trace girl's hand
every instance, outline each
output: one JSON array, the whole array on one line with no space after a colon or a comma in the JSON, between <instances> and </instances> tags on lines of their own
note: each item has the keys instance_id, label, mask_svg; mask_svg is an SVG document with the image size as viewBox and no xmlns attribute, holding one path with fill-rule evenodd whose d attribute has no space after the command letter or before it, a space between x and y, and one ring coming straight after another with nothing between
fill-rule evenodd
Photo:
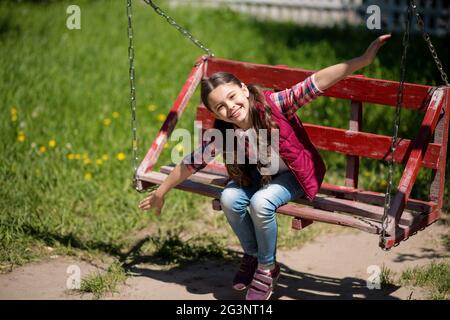
<instances>
[{"instance_id":1,"label":"girl's hand","mask_svg":"<svg viewBox=\"0 0 450 320\"><path fill-rule=\"evenodd\" d=\"M320 70L315 73L316 84L322 91L327 89L354 72L372 63L377 53L380 48L391 36L390 34L386 34L379 37L374 41L370 44L365 53L361 56L342 63L337 64Z\"/></svg>"},{"instance_id":2,"label":"girl's hand","mask_svg":"<svg viewBox=\"0 0 450 320\"><path fill-rule=\"evenodd\" d=\"M164 205L164 197L160 195L159 194L156 189L155 191L150 192L149 195L140 202L139 207L142 210L156 209L155 210L156 215L160 215L161 213L162 208Z\"/></svg>"},{"instance_id":3,"label":"girl's hand","mask_svg":"<svg viewBox=\"0 0 450 320\"><path fill-rule=\"evenodd\" d=\"M370 44L366 51L362 56L363 59L367 65L371 64L375 58L376 55L381 46L385 44L387 40L391 37L391 34L386 34L379 37Z\"/></svg>"}]
</instances>

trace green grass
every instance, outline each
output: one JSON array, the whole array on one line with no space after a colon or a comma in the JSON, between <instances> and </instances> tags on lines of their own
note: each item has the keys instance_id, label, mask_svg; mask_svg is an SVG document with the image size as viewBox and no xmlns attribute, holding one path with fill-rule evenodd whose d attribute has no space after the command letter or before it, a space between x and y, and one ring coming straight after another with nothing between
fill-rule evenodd
<instances>
[{"instance_id":1,"label":"green grass","mask_svg":"<svg viewBox=\"0 0 450 320\"><path fill-rule=\"evenodd\" d=\"M108 269L105 273L99 273L93 274L81 280L80 288L79 291L83 293L89 293L93 294L94 299L99 299L103 297L107 293L112 293L117 292L118 285L124 284L127 278L125 271L119 263L113 263Z\"/></svg>"},{"instance_id":2,"label":"green grass","mask_svg":"<svg viewBox=\"0 0 450 320\"><path fill-rule=\"evenodd\" d=\"M205 220L205 206L209 206L209 199L175 190L168 194L163 214L159 217L138 211L137 204L143 196L130 188L132 174L126 15L123 1L79 1L81 15L81 30L68 30L65 26L67 1L15 2L8 1L0 3L0 145L1 149L0 178L6 186L0 189L0 264L3 271L47 255L46 246L54 247L57 253L121 256L134 243L127 237L147 226L173 233L180 230L204 239L210 246L211 255L236 241L222 216ZM269 64L282 64L309 69L317 69L358 56L377 35L366 30L301 28L290 24L265 23L225 10L219 11L169 7L161 0L161 6L213 50L218 57ZM160 118L167 114L194 62L202 53L144 4L135 0L134 32L136 48L137 106L140 160L144 155L161 124ZM321 98L299 112L305 122L347 127L348 104L338 100ZM413 36L408 63L408 81L433 85L439 77L421 38ZM397 80L400 57L400 36L396 36L383 48L374 64L360 71L368 76ZM394 110L369 105L364 112L364 126L367 131L390 134ZM386 165L364 159L361 166L361 187L383 191L385 185ZM291 247L310 239L320 232L314 225L301 232L289 232L290 219L281 218L279 245ZM342 182L345 170L344 156L323 153L328 166L327 182ZM401 132L406 136L414 136L421 118L406 111L402 116ZM178 125L193 131L194 110L198 97L198 91ZM448 68L449 49L444 39L433 39L444 65ZM428 171L421 171L414 195L420 196L426 188ZM171 142L157 165L170 163L170 149L178 142ZM196 254L180 245L183 255ZM195 229L200 220L205 228ZM399 179L399 167L394 178Z\"/></svg>"},{"instance_id":3,"label":"green grass","mask_svg":"<svg viewBox=\"0 0 450 320\"><path fill-rule=\"evenodd\" d=\"M380 280L382 287L390 286L395 285L395 272L394 272L390 269L384 265L383 265L381 270L380 279Z\"/></svg>"},{"instance_id":4,"label":"green grass","mask_svg":"<svg viewBox=\"0 0 450 320\"><path fill-rule=\"evenodd\" d=\"M429 290L431 299L439 300L448 299L450 298L450 264L443 262L435 262L425 267L417 267L404 271L401 276L401 281L406 284L410 284L427 288Z\"/></svg>"}]
</instances>

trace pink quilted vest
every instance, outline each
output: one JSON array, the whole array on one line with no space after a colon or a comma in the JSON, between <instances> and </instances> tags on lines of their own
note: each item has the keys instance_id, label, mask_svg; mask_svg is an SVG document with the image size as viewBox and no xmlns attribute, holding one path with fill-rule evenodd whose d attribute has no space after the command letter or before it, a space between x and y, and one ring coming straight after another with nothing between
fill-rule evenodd
<instances>
[{"instance_id":1,"label":"pink quilted vest","mask_svg":"<svg viewBox=\"0 0 450 320\"><path fill-rule=\"evenodd\" d=\"M326 171L325 165L320 155L310 140L298 116L294 114L291 120L288 120L271 98L271 91L264 91L265 98L272 110L272 117L279 127L280 140L279 151L280 156L295 176L298 182L305 192L307 199L311 201L319 191L322 182ZM264 109L261 104L257 104L258 111L261 117L264 117Z\"/></svg>"}]
</instances>

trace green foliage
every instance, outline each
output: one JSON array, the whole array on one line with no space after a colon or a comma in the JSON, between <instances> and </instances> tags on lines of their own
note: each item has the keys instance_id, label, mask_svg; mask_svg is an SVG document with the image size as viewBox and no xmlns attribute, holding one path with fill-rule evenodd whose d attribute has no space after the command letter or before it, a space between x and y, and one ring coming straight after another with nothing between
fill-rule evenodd
<instances>
[{"instance_id":1,"label":"green foliage","mask_svg":"<svg viewBox=\"0 0 450 320\"><path fill-rule=\"evenodd\" d=\"M402 273L401 279L404 283L409 284L427 287L430 291L430 295L432 299L440 300L449 298L450 286L450 264L443 262L435 262L425 267L416 267L412 269L407 270Z\"/></svg>"},{"instance_id":2,"label":"green foliage","mask_svg":"<svg viewBox=\"0 0 450 320\"><path fill-rule=\"evenodd\" d=\"M389 286L393 286L395 283L394 276L395 278L395 272L394 272L390 269L384 265L383 265L381 270L380 279L381 285L384 287Z\"/></svg>"},{"instance_id":3,"label":"green foliage","mask_svg":"<svg viewBox=\"0 0 450 320\"><path fill-rule=\"evenodd\" d=\"M84 279L82 279L79 291L85 293L92 293L95 299L99 299L103 297L106 293L110 293L117 292L117 288L120 284L125 283L127 278L124 270L120 264L116 262L112 264L105 273L98 273L90 275Z\"/></svg>"}]
</instances>

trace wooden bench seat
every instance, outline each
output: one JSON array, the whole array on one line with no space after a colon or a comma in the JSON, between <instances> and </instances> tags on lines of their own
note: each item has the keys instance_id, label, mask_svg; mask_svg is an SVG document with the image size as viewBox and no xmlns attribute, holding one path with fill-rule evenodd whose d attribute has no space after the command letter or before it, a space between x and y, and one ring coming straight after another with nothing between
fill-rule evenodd
<instances>
[{"instance_id":1,"label":"wooden bench seat","mask_svg":"<svg viewBox=\"0 0 450 320\"><path fill-rule=\"evenodd\" d=\"M322 222L342 225L354 228L375 234L379 234L381 230L381 218L383 214L383 208L379 206L371 205L349 200L332 197L321 194L311 202L304 199L297 199L290 203L279 208L277 212L283 214L299 219L306 220L300 225L307 226L313 220ZM191 176L190 178L176 187L178 189L194 193L213 198L213 206L216 210L220 209L218 201L223 188L229 180L227 176L200 171ZM153 171L140 178L152 184L161 184L173 169L174 165L160 167L160 172ZM400 221L401 228L407 228L423 219L424 215L416 212L404 211ZM298 221L293 221L294 227L298 225Z\"/></svg>"}]
</instances>

